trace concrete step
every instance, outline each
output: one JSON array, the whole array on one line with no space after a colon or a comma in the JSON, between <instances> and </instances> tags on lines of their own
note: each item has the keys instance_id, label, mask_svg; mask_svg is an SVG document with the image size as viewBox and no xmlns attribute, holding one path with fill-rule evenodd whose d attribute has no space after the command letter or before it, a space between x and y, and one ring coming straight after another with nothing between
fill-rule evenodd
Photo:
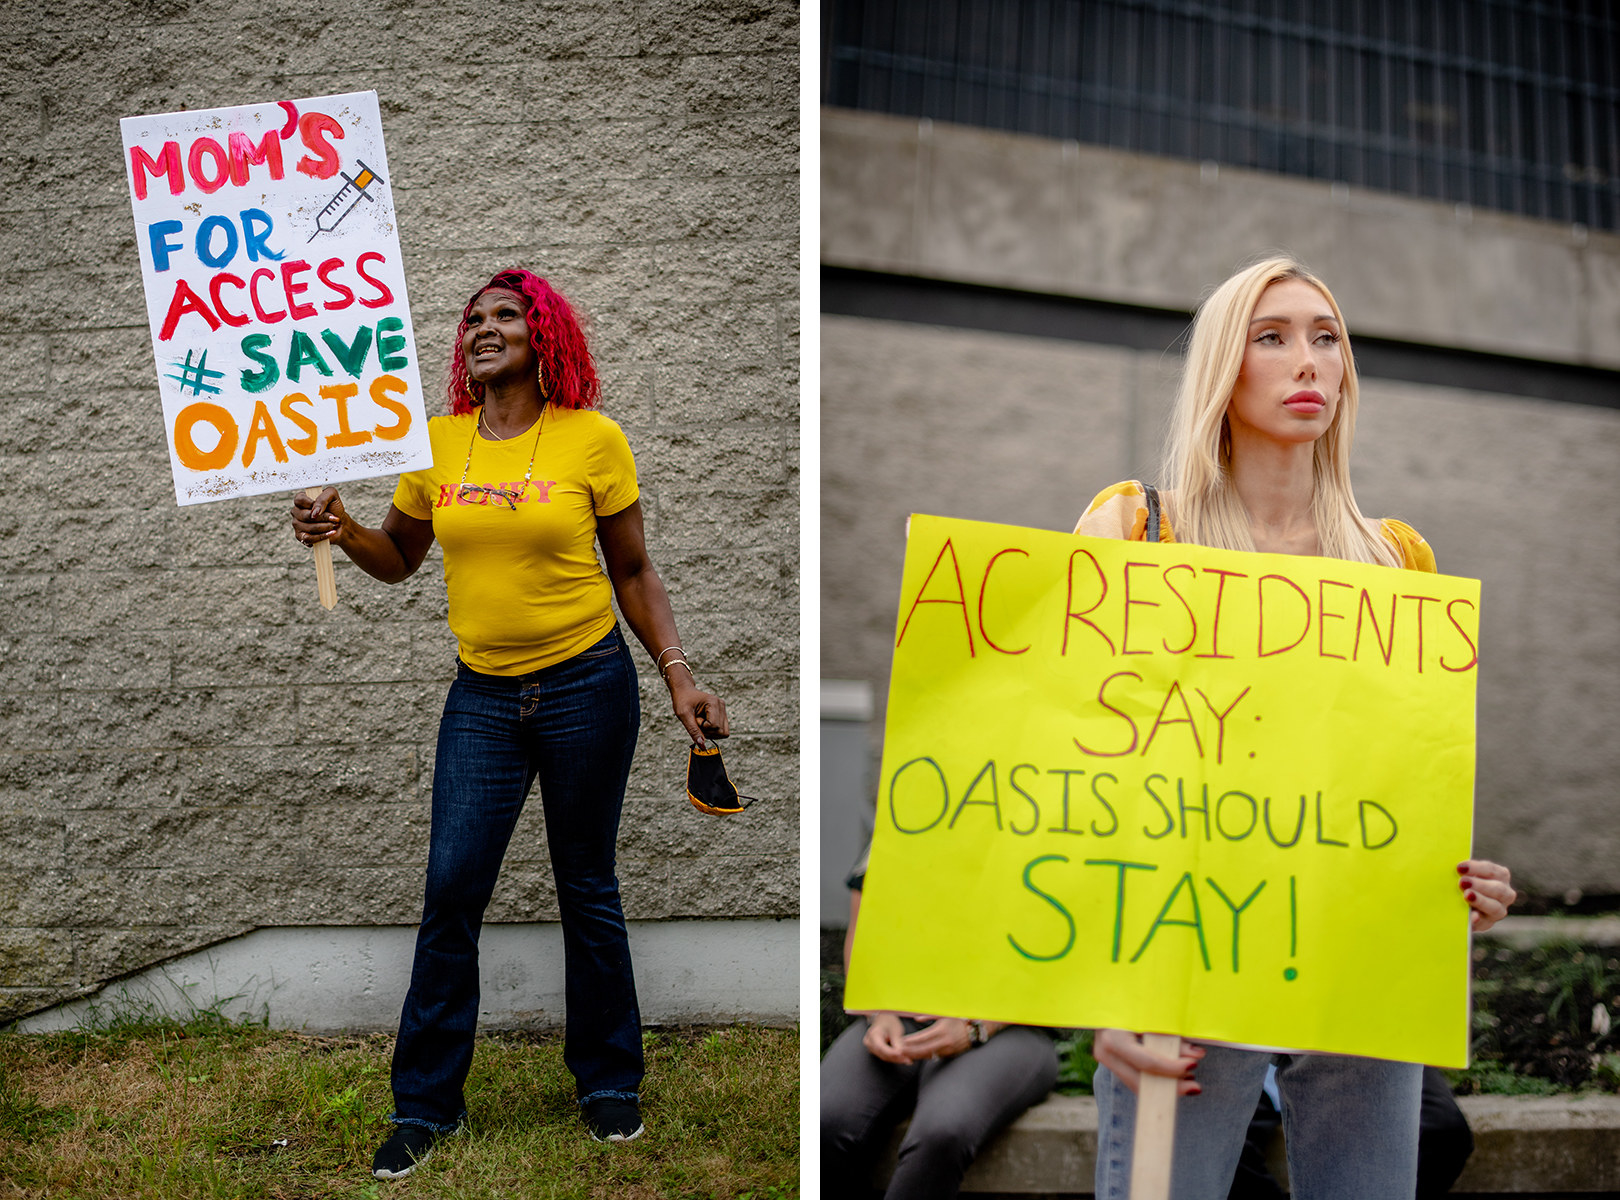
<instances>
[{"instance_id":1,"label":"concrete step","mask_svg":"<svg viewBox=\"0 0 1620 1200\"><path fill-rule=\"evenodd\" d=\"M1612 947L1620 944L1620 916L1557 916L1535 917L1510 915L1484 934L1475 937L1502 941L1517 949L1527 949L1556 940L1572 941L1588 946Z\"/></svg>"},{"instance_id":2,"label":"concrete step","mask_svg":"<svg viewBox=\"0 0 1620 1200\"><path fill-rule=\"evenodd\" d=\"M1536 1097L1475 1096L1457 1100L1474 1132L1476 1150L1453 1192L1480 1195L1513 1194L1524 1195L1620 1193L1620 1097L1605 1095ZM1026 1113L982 1151L964 1180L963 1194L1015 1197L1089 1197L1096 1150L1097 1109L1093 1098L1054 1095ZM1280 1135L1269 1154L1274 1172L1286 1187L1286 1168ZM879 1173L886 1183L900 1139L898 1131Z\"/></svg>"}]
</instances>

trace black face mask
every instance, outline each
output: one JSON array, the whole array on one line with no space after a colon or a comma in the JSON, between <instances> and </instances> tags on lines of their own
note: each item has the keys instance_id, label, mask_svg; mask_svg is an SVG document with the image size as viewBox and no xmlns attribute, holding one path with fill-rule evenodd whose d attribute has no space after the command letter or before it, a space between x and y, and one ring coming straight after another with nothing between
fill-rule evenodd
<instances>
[{"instance_id":1,"label":"black face mask","mask_svg":"<svg viewBox=\"0 0 1620 1200\"><path fill-rule=\"evenodd\" d=\"M748 806L742 802L753 797L742 797L729 779L717 745L711 744L704 748L692 747L689 755L687 785L688 799L699 811L714 815L733 815L742 812Z\"/></svg>"}]
</instances>

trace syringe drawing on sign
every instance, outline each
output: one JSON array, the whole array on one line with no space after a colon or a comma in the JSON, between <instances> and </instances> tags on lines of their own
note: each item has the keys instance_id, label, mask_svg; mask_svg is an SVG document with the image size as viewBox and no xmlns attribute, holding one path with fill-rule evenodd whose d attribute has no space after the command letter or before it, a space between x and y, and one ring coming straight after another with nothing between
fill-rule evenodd
<instances>
[{"instance_id":1,"label":"syringe drawing on sign","mask_svg":"<svg viewBox=\"0 0 1620 1200\"><path fill-rule=\"evenodd\" d=\"M356 160L360 173L353 177L341 172L341 176L346 182L318 214L316 220L316 229L307 240L311 241L322 232L330 232L364 199L371 202L376 201L366 190L373 182L386 183L361 161Z\"/></svg>"}]
</instances>

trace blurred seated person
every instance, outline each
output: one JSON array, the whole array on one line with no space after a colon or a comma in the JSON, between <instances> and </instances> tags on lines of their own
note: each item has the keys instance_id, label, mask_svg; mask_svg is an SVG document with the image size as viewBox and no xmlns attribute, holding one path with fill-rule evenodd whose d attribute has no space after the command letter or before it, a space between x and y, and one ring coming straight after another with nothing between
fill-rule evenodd
<instances>
[{"instance_id":1,"label":"blurred seated person","mask_svg":"<svg viewBox=\"0 0 1620 1200\"><path fill-rule=\"evenodd\" d=\"M1429 1200L1446 1195L1461 1173L1474 1148L1472 1134L1442 1070L1431 1066L1423 1067L1416 1200ZM1281 1122L1275 1083L1269 1075L1250 1125L1228 1200L1281 1200L1286 1194L1272 1176L1266 1162L1266 1149Z\"/></svg>"},{"instance_id":2,"label":"blurred seated person","mask_svg":"<svg viewBox=\"0 0 1620 1200\"><path fill-rule=\"evenodd\" d=\"M871 1195L871 1169L894 1128L909 1115L911 1121L898 1152L897 1165L884 1195L886 1200L953 1200L967 1169L985 1142L1050 1092L1059 1070L1052 1032L1036 1027L879 1011L860 1014L829 1049L821 1064L822 1195L843 1200ZM847 975L868 855L864 853L849 878L852 908L843 952Z\"/></svg>"}]
</instances>

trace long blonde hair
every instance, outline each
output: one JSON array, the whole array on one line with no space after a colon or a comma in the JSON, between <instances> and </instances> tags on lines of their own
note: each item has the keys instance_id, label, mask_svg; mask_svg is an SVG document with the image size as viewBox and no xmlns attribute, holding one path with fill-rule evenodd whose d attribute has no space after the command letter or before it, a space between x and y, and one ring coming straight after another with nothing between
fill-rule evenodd
<instances>
[{"instance_id":1,"label":"long blonde hair","mask_svg":"<svg viewBox=\"0 0 1620 1200\"><path fill-rule=\"evenodd\" d=\"M1396 550L1366 522L1357 505L1351 487L1349 462L1359 398L1359 386L1348 334L1339 307L1326 286L1294 259L1278 255L1238 271L1218 287L1199 308L1171 418L1163 478L1170 490L1164 501L1178 541L1231 549L1254 550L1248 513L1230 480L1231 443L1227 411L1244 357L1249 323L1262 292L1273 283L1296 279L1315 287L1327 301L1338 323L1344 372L1339 401L1331 425L1314 444L1312 514L1323 556L1399 567Z\"/></svg>"}]
</instances>

